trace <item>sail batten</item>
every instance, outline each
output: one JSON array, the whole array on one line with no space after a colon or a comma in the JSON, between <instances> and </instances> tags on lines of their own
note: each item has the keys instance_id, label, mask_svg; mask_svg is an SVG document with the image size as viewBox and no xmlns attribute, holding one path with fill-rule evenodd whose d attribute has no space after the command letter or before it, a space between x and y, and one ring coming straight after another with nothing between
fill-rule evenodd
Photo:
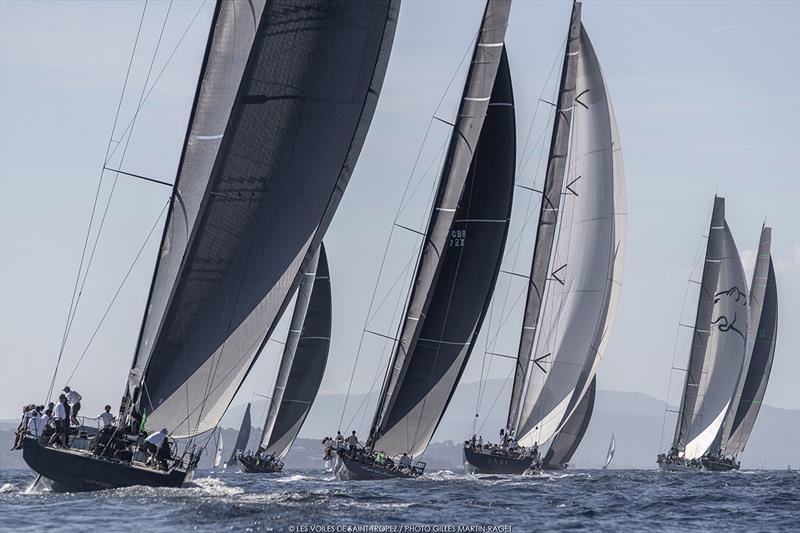
<instances>
[{"instance_id":1,"label":"sail batten","mask_svg":"<svg viewBox=\"0 0 800 533\"><path fill-rule=\"evenodd\" d=\"M489 0L486 6L434 203L408 303L370 432L370 445L391 455L406 453L417 455L424 450L438 425L466 364L493 290L508 227L513 189L515 146L513 106L489 106L490 102L513 103L510 74L504 48L480 45L503 42L510 9L509 0ZM483 219L507 221L501 224L476 222ZM494 137L482 137L490 129Z\"/></svg>"},{"instance_id":2,"label":"sail batten","mask_svg":"<svg viewBox=\"0 0 800 533\"><path fill-rule=\"evenodd\" d=\"M332 314L329 272L324 245L320 245L304 265L304 278L298 289L298 294L274 390L272 395L267 418L260 442L260 448L280 459L284 457L297 437L320 386L326 365L330 343Z\"/></svg>"},{"instance_id":3,"label":"sail batten","mask_svg":"<svg viewBox=\"0 0 800 533\"><path fill-rule=\"evenodd\" d=\"M340 2L235 0L218 3L173 199L129 383L128 395L154 426L167 427L175 437L193 436L216 426L301 281L300 269L309 252L319 245L344 191L363 143L380 93L393 38L399 2L394 0Z\"/></svg>"}]
</instances>

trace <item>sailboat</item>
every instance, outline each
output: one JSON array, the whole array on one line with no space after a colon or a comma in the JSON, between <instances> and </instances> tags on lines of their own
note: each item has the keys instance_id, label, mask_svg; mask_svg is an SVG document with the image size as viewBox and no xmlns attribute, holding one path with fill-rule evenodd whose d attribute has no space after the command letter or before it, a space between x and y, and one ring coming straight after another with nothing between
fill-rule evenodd
<instances>
[{"instance_id":1,"label":"sailboat","mask_svg":"<svg viewBox=\"0 0 800 533\"><path fill-rule=\"evenodd\" d=\"M222 468L222 469L226 468L222 461L223 447L222 431L221 428L218 428L217 433L215 454L213 464L213 470L217 471Z\"/></svg>"},{"instance_id":2,"label":"sailboat","mask_svg":"<svg viewBox=\"0 0 800 533\"><path fill-rule=\"evenodd\" d=\"M703 459L704 469L725 471L738 468L737 456L744 450L755 423L767 386L773 362L777 330L777 288L774 268L770 252L771 242L771 228L762 226L757 256L749 293L749 330L745 360L736 393L726 415L717 453Z\"/></svg>"},{"instance_id":3,"label":"sailboat","mask_svg":"<svg viewBox=\"0 0 800 533\"><path fill-rule=\"evenodd\" d=\"M540 468L540 446L553 441L551 464L560 469L579 443L591 412L590 404L595 375L610 336L612 321L620 291L625 237L625 189L619 138L611 102L594 48L581 21L581 2L574 2L564 55L542 198L506 427L501 431L503 442L496 444L476 443L473 439L465 442L463 451L465 471L477 474L512 474L533 473ZM556 438L563 430L564 438Z\"/></svg>"},{"instance_id":4,"label":"sailboat","mask_svg":"<svg viewBox=\"0 0 800 533\"><path fill-rule=\"evenodd\" d=\"M251 415L251 403L247 403L237 436L234 447L226 465L232 465L236 463L238 455L246 451L250 436L252 426Z\"/></svg>"},{"instance_id":5,"label":"sailboat","mask_svg":"<svg viewBox=\"0 0 800 533\"><path fill-rule=\"evenodd\" d=\"M329 449L335 476L341 480L382 479L396 477L416 477L424 472L424 463L411 461L424 452L441 420L465 367L487 310L499 271L508 228L513 197L516 143L512 86L504 42L510 7L510 0L487 0L438 186L413 279L413 283L387 369L365 449L357 447Z\"/></svg>"},{"instance_id":6,"label":"sailboat","mask_svg":"<svg viewBox=\"0 0 800 533\"><path fill-rule=\"evenodd\" d=\"M612 434L607 453L606 457L605 462L602 468L603 470L607 470L613 459L615 454L615 438L614 434Z\"/></svg>"},{"instance_id":7,"label":"sailboat","mask_svg":"<svg viewBox=\"0 0 800 533\"><path fill-rule=\"evenodd\" d=\"M215 428L243 382L303 277L302 267L322 241L355 166L377 104L392 45L399 6L396 0L369 0L331 3L325 0L225 0L216 3L151 286L113 441L115 449L102 457L90 451L55 448L30 437L24 440L23 455L25 462L56 490L80 491L138 485L178 487L191 478L199 457L196 437ZM174 450L164 470L145 465L134 452L140 428L165 428L173 439L187 439L183 454Z\"/></svg>"},{"instance_id":8,"label":"sailboat","mask_svg":"<svg viewBox=\"0 0 800 533\"><path fill-rule=\"evenodd\" d=\"M726 416L732 405L744 366L748 342L748 306L746 281L740 257L725 217L725 199L715 196L710 226L688 365L674 437L669 452L658 456L657 463L662 471L696 471L713 461L723 469L723 460L716 454L727 438ZM738 463L725 461L727 469L738 468Z\"/></svg>"},{"instance_id":9,"label":"sailboat","mask_svg":"<svg viewBox=\"0 0 800 533\"><path fill-rule=\"evenodd\" d=\"M240 453L236 456L242 470L247 473L268 473L281 471L284 465L283 460L297 437L320 387L326 365L330 343L332 315L329 270L324 245L321 244L308 265L299 288L291 323L259 446L255 453L247 455Z\"/></svg>"}]
</instances>

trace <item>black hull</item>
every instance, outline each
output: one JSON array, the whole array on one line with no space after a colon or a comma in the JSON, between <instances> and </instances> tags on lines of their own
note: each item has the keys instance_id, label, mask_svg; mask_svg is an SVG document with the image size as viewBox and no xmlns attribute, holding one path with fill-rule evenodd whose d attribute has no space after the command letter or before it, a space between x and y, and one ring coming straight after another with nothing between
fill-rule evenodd
<instances>
[{"instance_id":1,"label":"black hull","mask_svg":"<svg viewBox=\"0 0 800 533\"><path fill-rule=\"evenodd\" d=\"M475 452L471 447L464 447L463 452L465 470L470 474L501 474L522 475L531 470L533 461L529 458L518 459L514 458L480 453ZM534 468L533 471L538 471L538 468Z\"/></svg>"},{"instance_id":2,"label":"black hull","mask_svg":"<svg viewBox=\"0 0 800 533\"><path fill-rule=\"evenodd\" d=\"M406 470L390 469L376 465L350 459L343 453L336 453L333 458L333 472L337 480L344 481L369 480L377 480L401 478L407 478L412 479L420 476Z\"/></svg>"},{"instance_id":3,"label":"black hull","mask_svg":"<svg viewBox=\"0 0 800 533\"><path fill-rule=\"evenodd\" d=\"M268 463L256 463L251 457L238 457L237 460L241 471L245 473L258 473L262 474L269 473L276 473L281 472L284 465L279 461L275 461Z\"/></svg>"},{"instance_id":4,"label":"black hull","mask_svg":"<svg viewBox=\"0 0 800 533\"><path fill-rule=\"evenodd\" d=\"M78 492L111 489L138 485L158 487L181 487L183 483L191 479L191 474L184 470L175 468L169 471L160 471L144 466L138 466L96 457L87 452L41 446L36 439L26 438L23 443L23 458L30 468L42 477L36 483L57 492Z\"/></svg>"},{"instance_id":5,"label":"black hull","mask_svg":"<svg viewBox=\"0 0 800 533\"><path fill-rule=\"evenodd\" d=\"M705 458L701 459L704 470L714 472L723 472L735 470L739 470L739 464L735 463L723 462L715 459Z\"/></svg>"}]
</instances>

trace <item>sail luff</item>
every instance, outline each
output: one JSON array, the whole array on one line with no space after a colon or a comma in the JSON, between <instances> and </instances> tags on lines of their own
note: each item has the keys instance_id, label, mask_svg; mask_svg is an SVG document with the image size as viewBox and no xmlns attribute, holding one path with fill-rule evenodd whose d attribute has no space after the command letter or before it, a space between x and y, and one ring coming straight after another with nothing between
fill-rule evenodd
<instances>
[{"instance_id":1,"label":"sail luff","mask_svg":"<svg viewBox=\"0 0 800 533\"><path fill-rule=\"evenodd\" d=\"M684 451L698 396L698 389L702 375L709 337L709 330L723 251L722 241L724 232L725 216L725 199L715 196L708 236L698 302L693 330L693 335L683 392L672 447L677 452Z\"/></svg>"},{"instance_id":2,"label":"sail luff","mask_svg":"<svg viewBox=\"0 0 800 533\"><path fill-rule=\"evenodd\" d=\"M757 258L750 288L749 302L750 308L750 331L747 350L748 358L747 370L744 382L734 403L736 410L729 439L724 444L724 450L726 454L736 455L744 450L761 406L769 379L775 350L778 316L776 277L770 251L771 243L771 228L763 227L761 234Z\"/></svg>"},{"instance_id":3,"label":"sail luff","mask_svg":"<svg viewBox=\"0 0 800 533\"><path fill-rule=\"evenodd\" d=\"M560 209L570 135L570 122L574 106L580 27L581 3L576 1L573 5L562 67L557 103L537 228L520 340L519 344L506 428L513 432L517 427L540 315L546 282L549 275L551 259Z\"/></svg>"},{"instance_id":4,"label":"sail luff","mask_svg":"<svg viewBox=\"0 0 800 533\"><path fill-rule=\"evenodd\" d=\"M280 367L259 447L280 458L284 457L296 438L316 396L324 374L330 343L332 313L329 271L324 245L319 246L304 268L304 278L300 286Z\"/></svg>"},{"instance_id":5,"label":"sail luff","mask_svg":"<svg viewBox=\"0 0 800 533\"><path fill-rule=\"evenodd\" d=\"M205 111L196 113L187 143L187 164L178 179L178 210L161 253L154 291L131 381L143 383L139 404L154 425L169 428L175 437L192 436L215 427L239 388L301 279L300 269L307 253L321 242L355 165L376 106L391 47L399 2L392 0L331 3L320 0L277 0L269 3L259 2L222 2L209 62L220 68L203 76L200 101Z\"/></svg>"},{"instance_id":6,"label":"sail luff","mask_svg":"<svg viewBox=\"0 0 800 533\"><path fill-rule=\"evenodd\" d=\"M427 228L422 249L415 273L414 283L405 312L399 337L387 373L370 433L370 442L385 429L387 413L391 412L396 399L395 390L403 383L409 362L409 350L418 341L420 324L424 319L429 307L431 295L441 268L442 259L472 159L475 147L482 129L502 52L502 48L510 9L510 0L487 0L469 70L449 144L445 163Z\"/></svg>"},{"instance_id":7,"label":"sail luff","mask_svg":"<svg viewBox=\"0 0 800 533\"><path fill-rule=\"evenodd\" d=\"M251 429L251 405L249 402L246 407L233 450L227 463L232 464L235 462L237 453L245 451L249 440Z\"/></svg>"}]
</instances>

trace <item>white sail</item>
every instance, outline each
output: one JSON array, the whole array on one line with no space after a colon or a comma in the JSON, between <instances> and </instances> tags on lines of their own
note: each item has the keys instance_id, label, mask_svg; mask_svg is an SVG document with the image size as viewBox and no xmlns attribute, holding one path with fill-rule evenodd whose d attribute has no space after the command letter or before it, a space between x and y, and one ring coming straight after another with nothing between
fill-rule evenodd
<instances>
[{"instance_id":1,"label":"white sail","mask_svg":"<svg viewBox=\"0 0 800 533\"><path fill-rule=\"evenodd\" d=\"M613 459L615 452L615 438L613 433L610 441L606 459L603 467L603 471L607 469Z\"/></svg>"},{"instance_id":2,"label":"white sail","mask_svg":"<svg viewBox=\"0 0 800 533\"><path fill-rule=\"evenodd\" d=\"M216 453L214 461L214 467L215 469L219 468L222 463L223 445L222 433L220 428L218 433L217 440L217 444Z\"/></svg>"},{"instance_id":3,"label":"white sail","mask_svg":"<svg viewBox=\"0 0 800 533\"><path fill-rule=\"evenodd\" d=\"M626 204L620 144L612 107L598 61L585 29L581 26L576 85L576 96L573 109L569 172L566 179L556 249L550 263L551 267L545 294L545 300L519 425L520 444L527 446L547 442L561 429L577 406L592 381L606 346L619 293L624 251Z\"/></svg>"}]
</instances>

